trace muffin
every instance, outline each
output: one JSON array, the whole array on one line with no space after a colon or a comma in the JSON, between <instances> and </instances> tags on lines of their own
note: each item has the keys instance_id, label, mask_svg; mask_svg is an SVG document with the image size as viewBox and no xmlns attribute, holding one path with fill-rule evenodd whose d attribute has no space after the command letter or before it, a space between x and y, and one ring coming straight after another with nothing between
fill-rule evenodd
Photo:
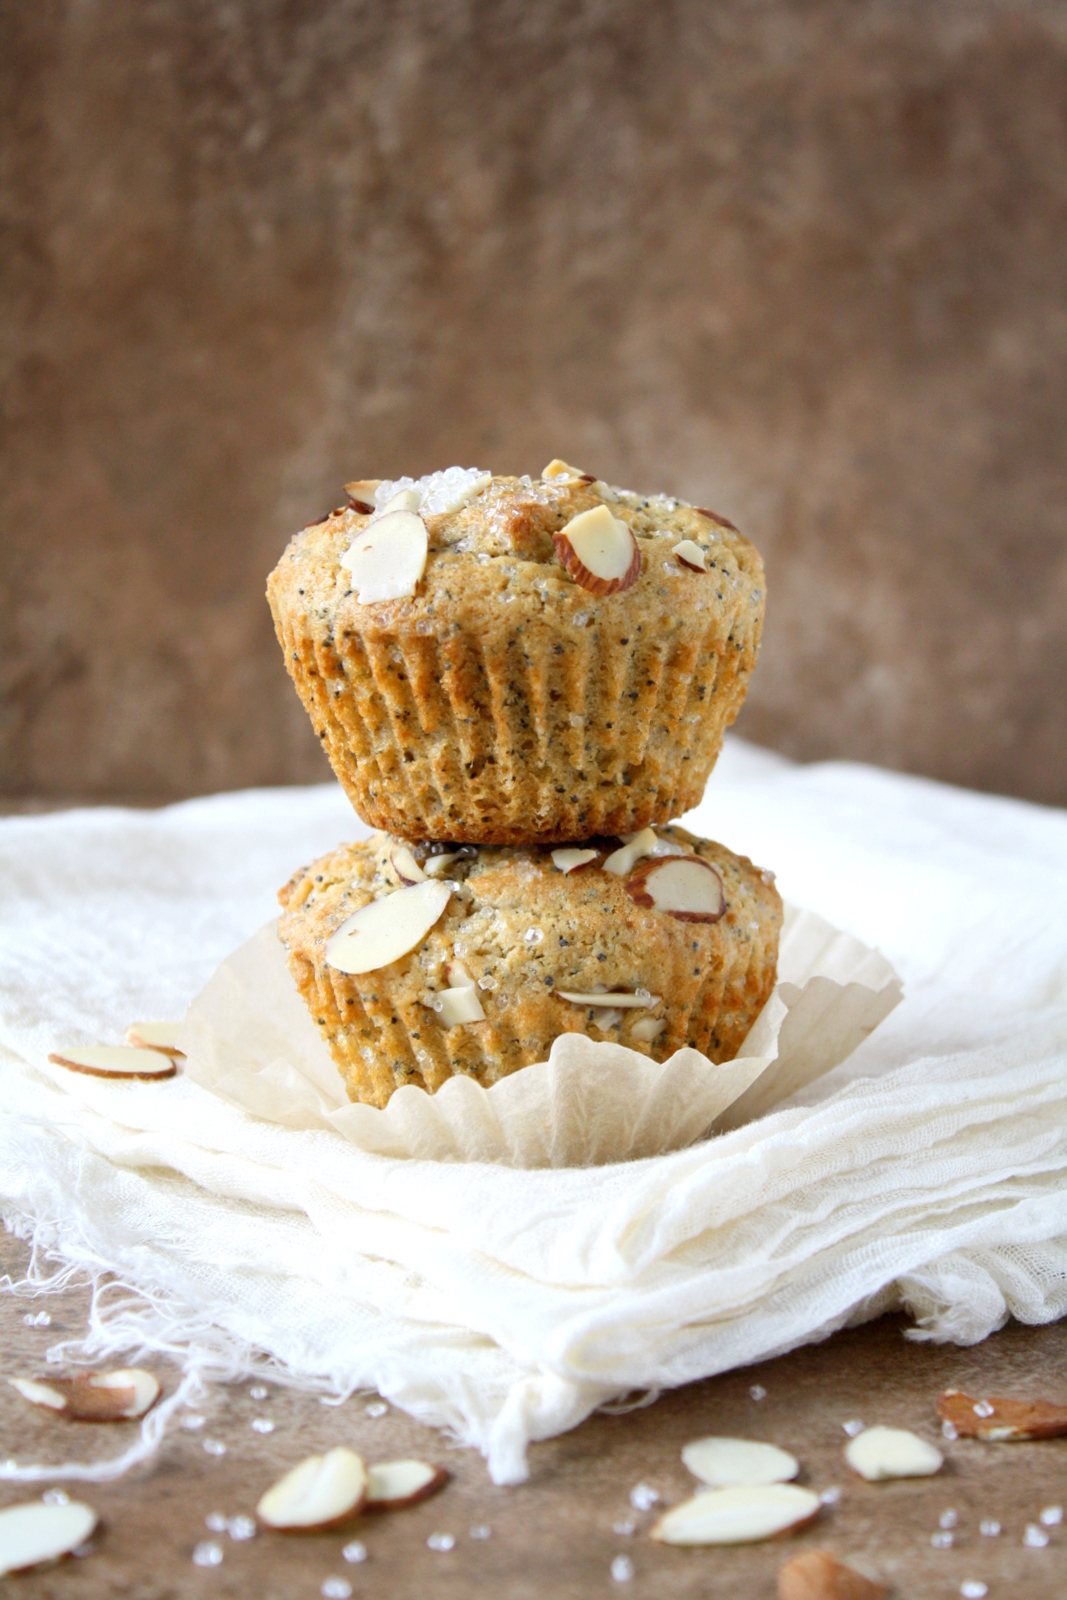
<instances>
[{"instance_id":1,"label":"muffin","mask_svg":"<svg viewBox=\"0 0 1067 1600\"><path fill-rule=\"evenodd\" d=\"M676 826L640 832L629 844L602 839L563 848L406 845L385 833L345 846L300 871L281 892L280 930L292 974L344 1078L350 1099L383 1107L397 1087L410 1083L434 1092L451 1075L469 1075L485 1086L548 1056L553 1039L568 1031L622 1044L660 1061L687 1044L719 1063L733 1058L773 989L782 906L771 876L720 845L695 838Z\"/></svg>"},{"instance_id":2,"label":"muffin","mask_svg":"<svg viewBox=\"0 0 1067 1600\"><path fill-rule=\"evenodd\" d=\"M547 843L626 833L679 816L698 802L728 726L738 714L755 661L762 625L764 577L757 550L726 519L664 496L638 497L554 462L541 479L497 477L456 468L412 482L352 484L347 505L294 537L268 582L268 596L286 664L340 783L363 821L399 837L498 844Z\"/></svg>"}]
</instances>

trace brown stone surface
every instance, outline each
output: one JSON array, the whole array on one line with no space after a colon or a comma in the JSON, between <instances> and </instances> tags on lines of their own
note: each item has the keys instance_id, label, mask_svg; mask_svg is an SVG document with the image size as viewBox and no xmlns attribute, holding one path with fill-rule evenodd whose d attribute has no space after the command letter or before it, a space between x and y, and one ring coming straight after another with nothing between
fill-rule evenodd
<instances>
[{"instance_id":1,"label":"brown stone surface","mask_svg":"<svg viewBox=\"0 0 1067 1600\"><path fill-rule=\"evenodd\" d=\"M265 5L10 0L0 8L0 450L0 793L163 795L326 776L313 735L283 673L261 590L289 531L337 502L343 480L465 462L533 472L557 452L617 481L673 491L722 510L753 535L768 559L770 600L763 658L741 732L801 757L848 755L1049 800L1067 800L1067 451L1067 12L1061 0L737 1L578 0Z\"/></svg>"},{"instance_id":2,"label":"brown stone surface","mask_svg":"<svg viewBox=\"0 0 1067 1600\"><path fill-rule=\"evenodd\" d=\"M1067 1589L1067 1524L1049 1527L1046 1549L1024 1547L1021 1536L1045 1506L1067 1503L1067 1441L995 1446L967 1440L944 1446L948 1461L937 1478L869 1485L844 1466L842 1422L854 1418L909 1427L931 1441L939 1440L936 1395L951 1383L975 1392L1044 1393L1067 1400L1067 1327L1009 1328L970 1350L905 1342L899 1319L885 1319L777 1360L668 1393L652 1405L625 1415L596 1416L567 1436L532 1447L530 1483L513 1489L494 1489L474 1452L449 1450L440 1436L396 1412L372 1419L362 1398L336 1409L274 1387L266 1401L253 1402L246 1386L216 1390L198 1410L208 1418L200 1431L174 1430L155 1465L114 1484L65 1487L97 1508L105 1524L86 1557L9 1581L4 1590L29 1600L198 1600L205 1595L287 1600L316 1596L327 1576L348 1576L355 1594L415 1600L493 1596L503 1600L578 1600L615 1593L658 1600L700 1600L712 1594L771 1600L778 1565L803 1548L830 1548L849 1563L889 1584L895 1600L949 1600L967 1578L985 1581L991 1600L1061 1600ZM799 1535L760 1546L704 1551L671 1550L646 1538L655 1514L631 1512L628 1493L639 1482L649 1483L669 1505L696 1488L678 1456L686 1440L711 1432L769 1439L802 1460L801 1483L841 1489L841 1499ZM376 1460L410 1454L444 1462L456 1476L439 1496L408 1511L363 1518L348 1532L289 1538L264 1532L245 1544L209 1533L203 1521L209 1513L249 1514L265 1488L304 1455L340 1442ZM77 1425L45 1416L4 1386L0 1390L0 1427L5 1453L25 1460L97 1459L118 1453L136 1435L133 1425ZM38 1302L0 1294L0 1356L5 1374L38 1372L49 1345L81 1332L88 1295L77 1289ZM225 1559L215 1570L192 1565L194 1545L218 1537ZM24 1246L0 1240L0 1264L17 1279L27 1258ZM953 1549L934 1549L929 1540L950 1508L957 1512ZM635 1563L632 1584L615 1585L610 1562L624 1552ZM355 1536L367 1545L367 1563L348 1567L339 1552ZM434 1530L455 1535L454 1551L435 1554L424 1542ZM0 1505L32 1497L41 1490L0 1484ZM46 1307L53 1318L49 1328L27 1327L22 1320ZM990 1516L1003 1525L1000 1538L981 1537L977 1524ZM270 1416L276 1430L266 1437L251 1430L256 1416ZM204 1453L204 1438L226 1443L222 1458ZM490 1539L471 1540L469 1529L488 1523ZM632 1517L634 1533L616 1534L613 1525ZM176 1378L164 1364L154 1364L171 1386ZM756 1382L767 1391L757 1402L749 1391Z\"/></svg>"}]
</instances>

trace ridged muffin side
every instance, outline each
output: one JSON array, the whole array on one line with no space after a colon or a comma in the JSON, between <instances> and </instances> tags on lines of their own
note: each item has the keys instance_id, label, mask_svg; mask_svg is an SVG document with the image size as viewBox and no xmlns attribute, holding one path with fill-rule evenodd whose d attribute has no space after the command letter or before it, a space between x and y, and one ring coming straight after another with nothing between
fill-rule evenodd
<instances>
[{"instance_id":1,"label":"ridged muffin side","mask_svg":"<svg viewBox=\"0 0 1067 1600\"><path fill-rule=\"evenodd\" d=\"M268 596L288 669L339 781L364 822L410 840L455 839L488 843L557 842L599 834L623 834L680 815L698 802L727 730L740 709L759 646L763 609L763 568L755 548L725 520L663 497L611 499L611 514L629 525L641 553L642 571L633 586L604 598L592 595L566 574L552 539L578 513L604 503L605 486L578 481L556 484L497 478L463 510L425 518L430 540L426 568L413 598L360 605L340 560L370 518L346 509L296 535L268 582ZM709 570L694 572L672 553L686 539L705 550Z\"/></svg>"},{"instance_id":2,"label":"ridged muffin side","mask_svg":"<svg viewBox=\"0 0 1067 1600\"><path fill-rule=\"evenodd\" d=\"M385 834L341 848L297 873L280 893L283 910L279 926L292 974L341 1072L351 1099L383 1107L397 1087L412 1083L433 1092L450 1076L466 1074L486 1086L548 1055L553 1039L566 1031L617 1042L662 1061L687 1043L717 1062L733 1059L774 986L782 907L771 876L717 843L700 840L675 827L663 827L658 836L714 865L723 882L726 910L716 923L692 922L635 903L622 879L595 863L565 875L542 848L470 847L448 869L453 892L440 918L414 950L376 971L353 977L326 963L326 942L355 911L398 890L400 883L390 855L395 842ZM433 1008L458 960L474 982L486 1019L445 1027ZM561 999L562 989L585 994L598 990L663 997L659 1005L613 1012ZM641 1019L662 1019L665 1025L654 1040L641 1037Z\"/></svg>"}]
</instances>

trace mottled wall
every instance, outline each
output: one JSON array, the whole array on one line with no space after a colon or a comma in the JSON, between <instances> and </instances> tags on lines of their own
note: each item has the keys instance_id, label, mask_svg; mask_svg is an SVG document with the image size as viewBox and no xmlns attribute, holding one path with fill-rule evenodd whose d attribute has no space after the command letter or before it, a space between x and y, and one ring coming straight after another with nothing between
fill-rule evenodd
<instances>
[{"instance_id":1,"label":"mottled wall","mask_svg":"<svg viewBox=\"0 0 1067 1600\"><path fill-rule=\"evenodd\" d=\"M322 777L324 762L284 674L261 594L289 531L335 503L344 477L426 471L455 461L523 472L560 453L617 482L678 493L732 516L765 551L771 581L764 651L740 730L798 757L850 756L1049 800L1067 800L1067 6L990 0L917 4L587 0L298 4L176 0L5 0L0 7L2 271L0 794L159 795Z\"/></svg>"}]
</instances>

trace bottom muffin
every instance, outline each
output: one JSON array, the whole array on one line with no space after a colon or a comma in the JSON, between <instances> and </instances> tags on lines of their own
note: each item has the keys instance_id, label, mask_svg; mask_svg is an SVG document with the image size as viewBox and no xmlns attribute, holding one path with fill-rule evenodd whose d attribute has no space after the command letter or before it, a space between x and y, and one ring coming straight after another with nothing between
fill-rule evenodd
<instances>
[{"instance_id":1,"label":"bottom muffin","mask_svg":"<svg viewBox=\"0 0 1067 1600\"><path fill-rule=\"evenodd\" d=\"M619 1043L662 1061L687 1044L717 1062L733 1059L774 986L782 906L771 875L719 845L666 825L622 840L595 840L571 847L409 845L385 834L342 847L297 873L279 894L283 910L279 926L293 976L344 1078L350 1099L382 1107L404 1083L434 1091L451 1075L469 1075L485 1086L548 1056L553 1039L568 1031Z\"/></svg>"}]
</instances>

